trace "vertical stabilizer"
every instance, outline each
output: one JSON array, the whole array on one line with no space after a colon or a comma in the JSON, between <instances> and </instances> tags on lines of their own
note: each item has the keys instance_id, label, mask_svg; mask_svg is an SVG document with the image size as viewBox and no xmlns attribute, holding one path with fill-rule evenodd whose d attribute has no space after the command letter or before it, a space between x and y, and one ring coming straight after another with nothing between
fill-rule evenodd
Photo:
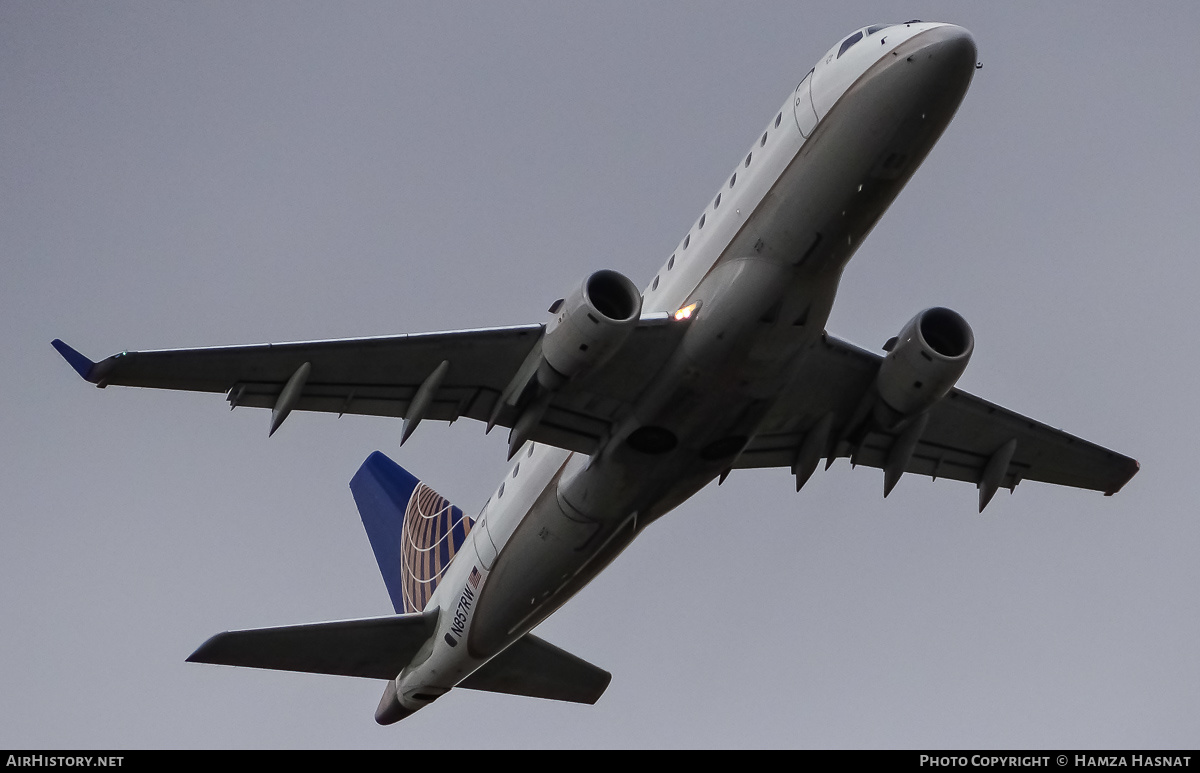
<instances>
[{"instance_id":1,"label":"vertical stabilizer","mask_svg":"<svg viewBox=\"0 0 1200 773\"><path fill-rule=\"evenodd\" d=\"M378 450L369 456L351 480L350 486L396 613L420 612L424 609L435 587L471 530L473 521L442 497Z\"/></svg>"}]
</instances>

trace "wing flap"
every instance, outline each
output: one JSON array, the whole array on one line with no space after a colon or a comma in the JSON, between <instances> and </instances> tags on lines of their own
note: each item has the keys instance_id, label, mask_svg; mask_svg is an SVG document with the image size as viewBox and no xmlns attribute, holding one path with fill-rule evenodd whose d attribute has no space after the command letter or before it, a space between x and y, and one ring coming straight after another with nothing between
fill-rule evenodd
<instances>
[{"instance_id":1,"label":"wing flap","mask_svg":"<svg viewBox=\"0 0 1200 773\"><path fill-rule=\"evenodd\" d=\"M304 411L403 418L408 414L408 409L416 391L417 386L343 383L325 383L309 381L305 384L303 393L296 403L294 410ZM498 391L484 387L456 386L442 386L423 417L433 420L452 421L466 415L485 414L498 395ZM229 389L227 398L232 407L250 407L273 408L282 389L280 382L238 382Z\"/></svg>"}]
</instances>

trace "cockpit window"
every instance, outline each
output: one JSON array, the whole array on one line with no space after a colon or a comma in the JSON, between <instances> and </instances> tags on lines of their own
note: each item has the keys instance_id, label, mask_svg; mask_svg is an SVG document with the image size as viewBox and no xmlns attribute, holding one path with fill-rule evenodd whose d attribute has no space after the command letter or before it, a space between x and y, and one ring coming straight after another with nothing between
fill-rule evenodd
<instances>
[{"instance_id":1,"label":"cockpit window","mask_svg":"<svg viewBox=\"0 0 1200 773\"><path fill-rule=\"evenodd\" d=\"M886 28L892 25L880 24L869 26L866 30L866 35L869 36L873 34Z\"/></svg>"},{"instance_id":2,"label":"cockpit window","mask_svg":"<svg viewBox=\"0 0 1200 773\"><path fill-rule=\"evenodd\" d=\"M862 31L858 31L845 40L839 50L837 56L839 58L851 47L862 39L863 35Z\"/></svg>"}]
</instances>

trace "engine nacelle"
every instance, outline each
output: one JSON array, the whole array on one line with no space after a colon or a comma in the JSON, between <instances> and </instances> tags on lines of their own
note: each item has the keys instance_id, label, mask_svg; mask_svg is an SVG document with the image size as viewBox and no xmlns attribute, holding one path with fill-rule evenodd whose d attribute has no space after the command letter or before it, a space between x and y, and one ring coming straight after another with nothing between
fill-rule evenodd
<instances>
[{"instance_id":1,"label":"engine nacelle","mask_svg":"<svg viewBox=\"0 0 1200 773\"><path fill-rule=\"evenodd\" d=\"M973 351L973 333L964 319L954 311L944 308L931 308L919 313L907 323L897 337L889 342L888 353L879 369L876 386L881 402L875 413L877 422L885 427L893 426L901 420L922 413L949 392L964 371Z\"/></svg>"},{"instance_id":2,"label":"engine nacelle","mask_svg":"<svg viewBox=\"0 0 1200 773\"><path fill-rule=\"evenodd\" d=\"M538 381L545 389L557 389L567 380L600 365L621 346L636 326L640 317L642 296L631 280L616 271L602 270L589 275L566 299L557 301L550 310L553 315L542 341L542 362L537 374Z\"/></svg>"}]
</instances>

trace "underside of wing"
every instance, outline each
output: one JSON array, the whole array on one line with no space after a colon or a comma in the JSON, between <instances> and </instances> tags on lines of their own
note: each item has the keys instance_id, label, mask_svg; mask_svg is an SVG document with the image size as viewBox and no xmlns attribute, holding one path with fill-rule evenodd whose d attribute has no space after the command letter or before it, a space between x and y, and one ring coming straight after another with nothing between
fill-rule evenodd
<instances>
[{"instance_id":1,"label":"underside of wing","mask_svg":"<svg viewBox=\"0 0 1200 773\"><path fill-rule=\"evenodd\" d=\"M254 345L122 352L95 363L82 376L99 386L117 385L192 391L225 393L232 407L244 406L274 408L286 384L307 362L310 368L294 410L403 417L419 386L445 360L452 360L451 368L428 409L427 418L448 420L485 411L483 406L494 400L541 334L541 325L523 326L420 334Z\"/></svg>"},{"instance_id":2,"label":"underside of wing","mask_svg":"<svg viewBox=\"0 0 1200 773\"><path fill-rule=\"evenodd\" d=\"M762 430L744 450L735 467L802 467L806 439L820 433L820 443L809 443L810 454L829 460L848 456L853 464L881 468L893 477L885 492L903 472L977 483L981 489L981 506L997 488L1012 488L1027 479L1115 494L1138 470L1137 461L953 388L920 418L886 430L864 419L882 357L827 336L808 353L799 378L767 417Z\"/></svg>"},{"instance_id":3,"label":"underside of wing","mask_svg":"<svg viewBox=\"0 0 1200 773\"><path fill-rule=\"evenodd\" d=\"M272 433L293 410L405 418L404 439L424 419L450 421L465 417L510 429L529 414L544 328L541 324L519 326L391 336L256 345L146 351L125 351L94 363L58 339L52 344L84 379L101 387L112 385L223 393L232 407L258 407L272 409ZM522 430L520 440L533 440L589 454L639 396L678 341L685 324L671 324L666 315L650 315L639 322L622 346L600 367L570 380L537 402L536 413Z\"/></svg>"}]
</instances>

